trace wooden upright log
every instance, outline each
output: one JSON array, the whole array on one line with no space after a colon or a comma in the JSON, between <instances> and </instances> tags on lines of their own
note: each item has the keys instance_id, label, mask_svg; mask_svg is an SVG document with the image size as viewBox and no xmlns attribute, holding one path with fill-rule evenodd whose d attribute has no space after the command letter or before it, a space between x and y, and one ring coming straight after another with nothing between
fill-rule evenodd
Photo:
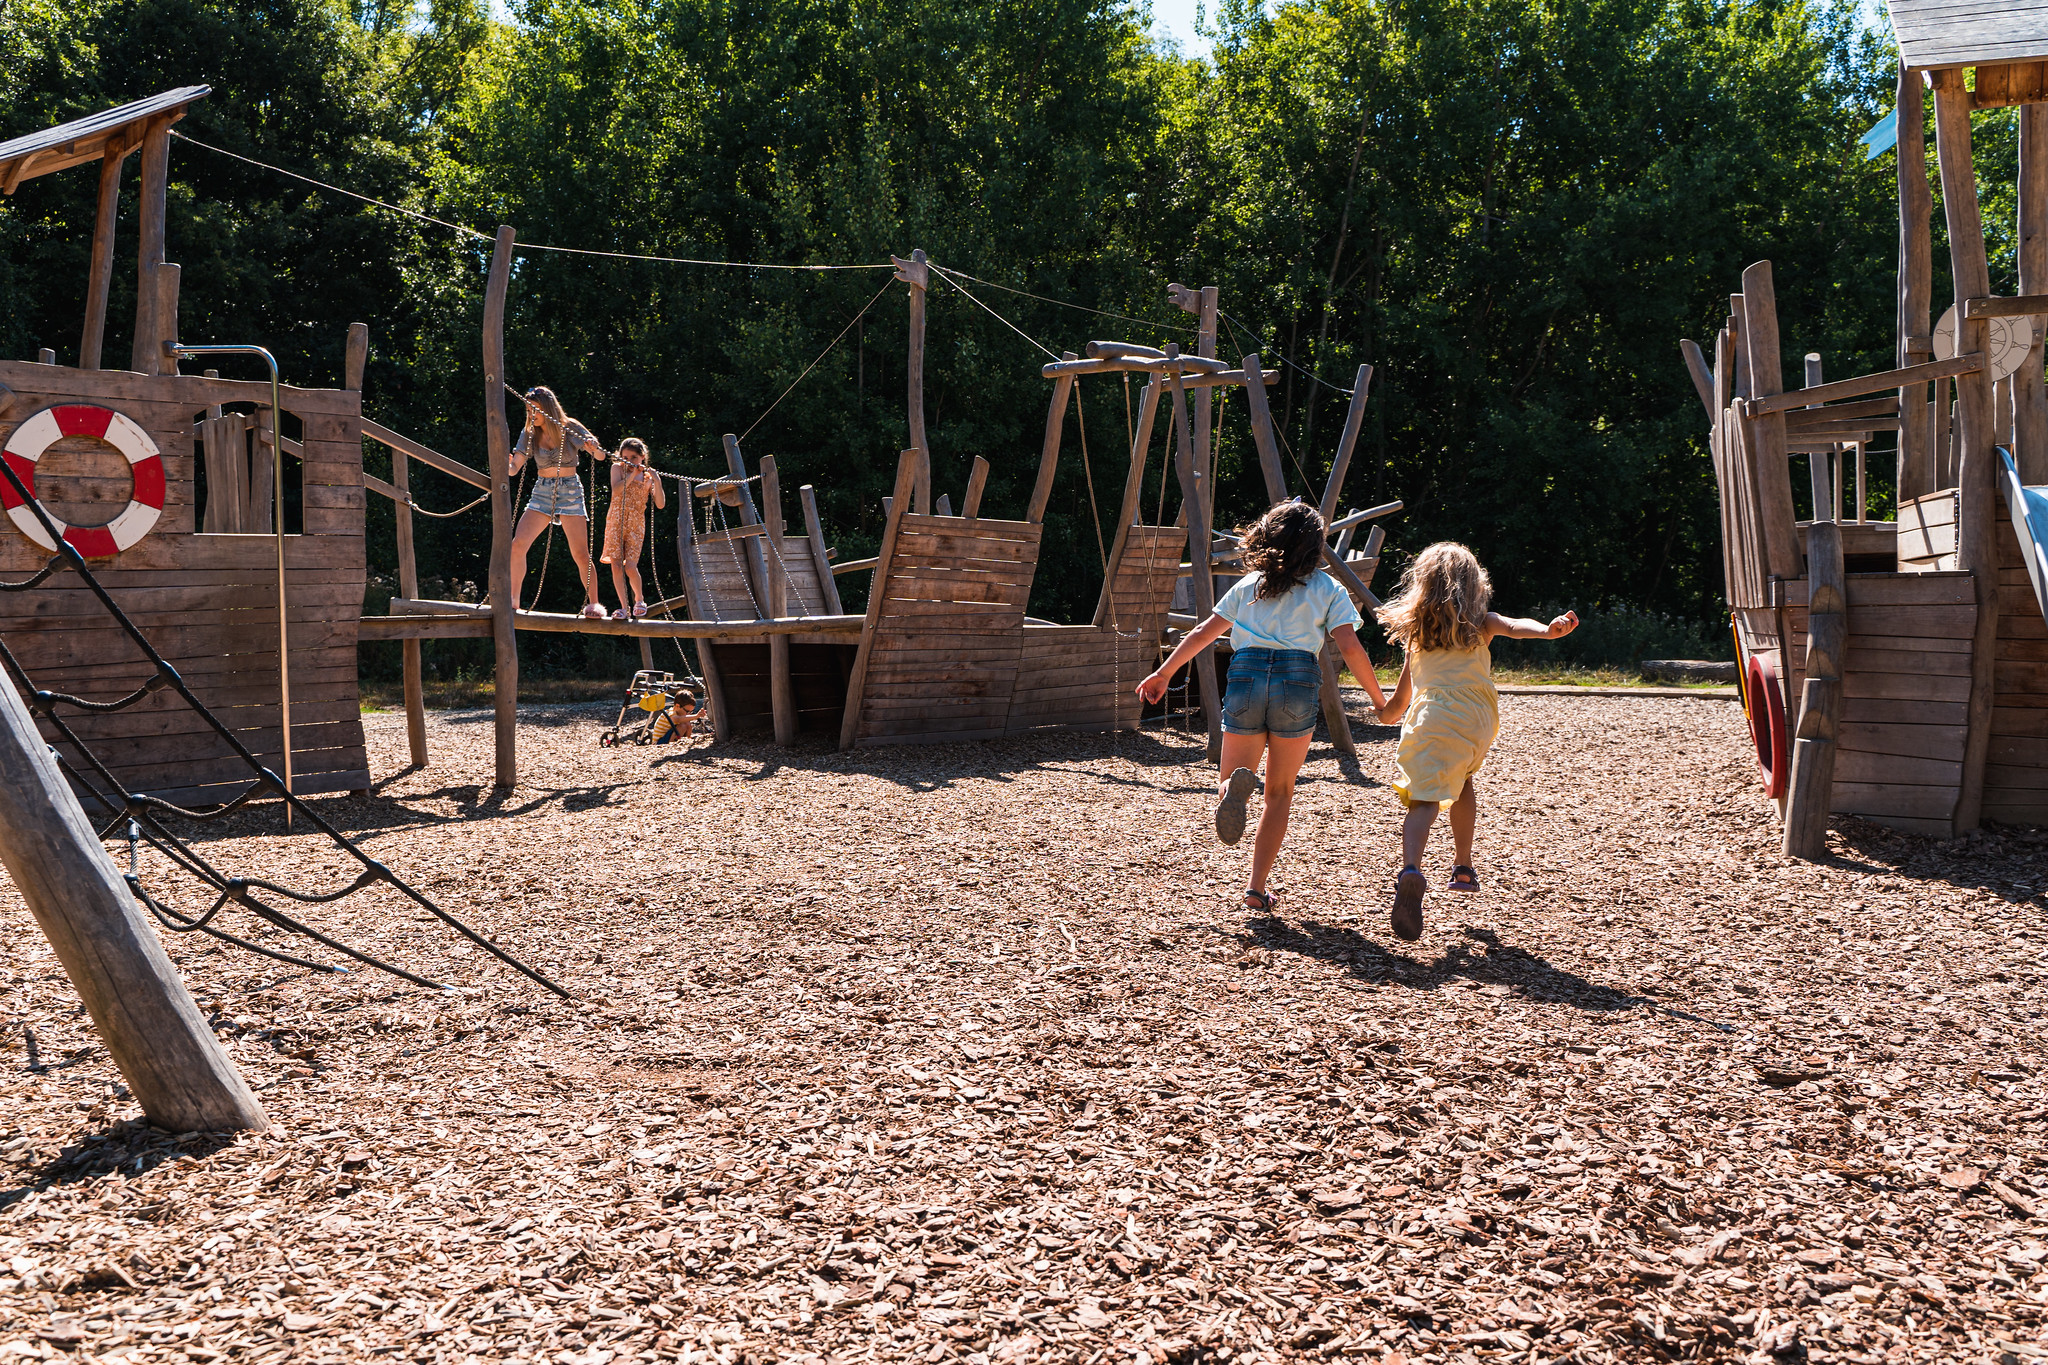
<instances>
[{"instance_id":1,"label":"wooden upright log","mask_svg":"<svg viewBox=\"0 0 2048 1365\"><path fill-rule=\"evenodd\" d=\"M839 742L840 750L851 750L858 735L866 681L902 516L909 506L911 491L917 476L919 451L906 449L899 458L899 466L874 572L858 651L848 683Z\"/></svg>"},{"instance_id":2,"label":"wooden upright log","mask_svg":"<svg viewBox=\"0 0 2048 1365\"><path fill-rule=\"evenodd\" d=\"M1042 444L1041 457L1025 519L1033 524L1042 523L1051 494L1063 433L1065 415L1076 379L1073 375L1063 374L1056 379L1049 406ZM1073 352L1066 352L1065 360L1077 359Z\"/></svg>"},{"instance_id":3,"label":"wooden upright log","mask_svg":"<svg viewBox=\"0 0 2048 1365\"><path fill-rule=\"evenodd\" d=\"M989 462L983 457L976 456L971 467L970 476L963 498L960 515L965 519L977 518L990 468Z\"/></svg>"},{"instance_id":4,"label":"wooden upright log","mask_svg":"<svg viewBox=\"0 0 2048 1365\"><path fill-rule=\"evenodd\" d=\"M1829 510L1833 495L1832 453L1815 450L1808 453L1812 516L1813 521L1837 520L1840 512ZM1804 387L1811 389L1820 387L1824 382L1822 357L1817 353L1807 353L1803 358Z\"/></svg>"},{"instance_id":5,"label":"wooden upright log","mask_svg":"<svg viewBox=\"0 0 2048 1365\"><path fill-rule=\"evenodd\" d=\"M1781 851L1789 856L1809 860L1824 858L1842 700L1841 666L1847 639L1846 583L1839 523L1816 520L1808 529L1807 563L1809 572L1808 639L1804 682L1791 757L1792 764Z\"/></svg>"},{"instance_id":6,"label":"wooden upright log","mask_svg":"<svg viewBox=\"0 0 2048 1365\"><path fill-rule=\"evenodd\" d=\"M1920 73L1902 65L1897 84L1897 173L1899 212L1898 332L1897 363L1900 369L1932 359L1931 340L1932 262L1931 224L1932 200L1926 172L1923 82ZM1899 391L1901 424L1898 447L1897 496L1901 503L1937 489L1935 445L1926 383L1904 385Z\"/></svg>"},{"instance_id":7,"label":"wooden upright log","mask_svg":"<svg viewBox=\"0 0 2048 1365\"><path fill-rule=\"evenodd\" d=\"M769 616L780 618L787 615L787 577L781 554L784 538L784 523L778 467L773 456L765 456L760 460L763 521L768 549L766 569L766 606ZM770 693L775 742L780 745L790 745L797 739L798 721L790 671L789 636L772 634L769 638Z\"/></svg>"},{"instance_id":8,"label":"wooden upright log","mask_svg":"<svg viewBox=\"0 0 2048 1365\"><path fill-rule=\"evenodd\" d=\"M408 600L417 600L419 591L409 477L410 460L404 452L393 449L391 453L393 486L399 496L394 502L400 594ZM422 642L416 638L401 641L403 690L410 764L415 768L427 766L428 761L424 712Z\"/></svg>"},{"instance_id":9,"label":"wooden upright log","mask_svg":"<svg viewBox=\"0 0 2048 1365\"><path fill-rule=\"evenodd\" d=\"M1177 372L1173 377L1173 428L1182 454L1178 464L1183 490L1183 504L1189 536L1193 605L1198 618L1206 619L1214 610L1215 600L1211 555L1206 551L1212 538L1207 512L1208 499L1197 474L1187 408L1187 395ZM1209 750L1215 755L1221 755L1221 698L1215 667L1215 645L1210 645L1190 663L1203 705Z\"/></svg>"},{"instance_id":10,"label":"wooden upright log","mask_svg":"<svg viewBox=\"0 0 2048 1365\"><path fill-rule=\"evenodd\" d=\"M143 911L110 860L15 687L0 680L0 786L10 795L0 820L0 860L77 990L104 1044L151 1123L172 1132L268 1129L265 1112L203 1019Z\"/></svg>"},{"instance_id":11,"label":"wooden upright log","mask_svg":"<svg viewBox=\"0 0 2048 1365\"><path fill-rule=\"evenodd\" d=\"M908 261L891 257L897 268L896 280L910 285L907 390L909 445L918 452L918 472L912 510L920 514L929 513L931 494L931 461L925 426L924 393L925 321L929 278L929 262L922 248L914 250Z\"/></svg>"},{"instance_id":12,"label":"wooden upright log","mask_svg":"<svg viewBox=\"0 0 2048 1365\"><path fill-rule=\"evenodd\" d=\"M1980 824L1985 769L1990 746L1999 615L1996 515L1999 471L1993 443L1990 375L1981 369L1955 377L1958 419L1958 489L1957 566L1974 574L1978 611L1973 646L1961 784L1953 823L1957 833L1973 830ZM1988 323L1961 317L1963 301L1990 293L1990 279L1971 150L1971 97L1960 70L1936 72L1935 99L1938 157L1957 309L1957 357L1986 353Z\"/></svg>"},{"instance_id":13,"label":"wooden upright log","mask_svg":"<svg viewBox=\"0 0 2048 1365\"><path fill-rule=\"evenodd\" d=\"M1757 492L1768 574L1788 580L1801 577L1801 549L1796 540L1796 522L1791 493L1784 418L1780 412L1749 419L1749 446L1753 463L1751 473ZM1742 332L1747 352L1749 381L1755 398L1771 397L1784 391L1771 264L1761 260L1743 271Z\"/></svg>"},{"instance_id":14,"label":"wooden upright log","mask_svg":"<svg viewBox=\"0 0 2048 1365\"><path fill-rule=\"evenodd\" d=\"M814 487L806 483L799 490L806 531L814 566L823 596L822 610L829 615L844 614L829 551L824 538ZM985 471L986 462L978 460L979 466ZM965 515L974 516L969 510Z\"/></svg>"},{"instance_id":15,"label":"wooden upright log","mask_svg":"<svg viewBox=\"0 0 2048 1365\"><path fill-rule=\"evenodd\" d=\"M1334 516L1364 418L1373 366L1361 363L1356 373L1351 400L1330 473L1319 508L1326 523Z\"/></svg>"},{"instance_id":16,"label":"wooden upright log","mask_svg":"<svg viewBox=\"0 0 2048 1365\"><path fill-rule=\"evenodd\" d=\"M88 279L86 312L81 341L79 367L84 370L95 370L101 367L117 225L120 174L130 147L124 143L109 145L102 159L97 193L95 223Z\"/></svg>"},{"instance_id":17,"label":"wooden upright log","mask_svg":"<svg viewBox=\"0 0 2048 1365\"><path fill-rule=\"evenodd\" d=\"M676 518L679 576L694 594L692 601L702 603L707 599L702 568L695 548L694 499L689 485L683 485L678 491ZM700 638L697 642L698 657L716 736L721 741L731 736L728 709L715 647L712 641Z\"/></svg>"},{"instance_id":18,"label":"wooden upright log","mask_svg":"<svg viewBox=\"0 0 2048 1365\"><path fill-rule=\"evenodd\" d=\"M515 622L516 601L511 559L514 526L509 459L511 440L505 415L504 374L504 327L506 294L516 233L510 225L497 228L484 302L482 348L486 433L493 538L487 585L495 608L491 619L494 648L494 747L496 788L508 791L517 785L516 747L518 664Z\"/></svg>"},{"instance_id":19,"label":"wooden upright log","mask_svg":"<svg viewBox=\"0 0 2048 1365\"><path fill-rule=\"evenodd\" d=\"M736 485L739 498L739 519L743 526L761 525L761 520L747 478L743 456L736 433L725 433L723 440L729 475ZM771 614L767 609L768 577L766 548L753 536L745 541L745 557L750 583L750 596L756 608L757 617L764 618Z\"/></svg>"},{"instance_id":20,"label":"wooden upright log","mask_svg":"<svg viewBox=\"0 0 2048 1365\"><path fill-rule=\"evenodd\" d=\"M1284 471L1280 458L1258 353L1253 353L1244 357L1241 364L1251 426L1269 504L1278 502L1286 497Z\"/></svg>"},{"instance_id":21,"label":"wooden upright log","mask_svg":"<svg viewBox=\"0 0 2048 1365\"><path fill-rule=\"evenodd\" d=\"M345 345L343 389L361 393L363 388L369 348L369 331L367 323L355 322L348 328Z\"/></svg>"},{"instance_id":22,"label":"wooden upright log","mask_svg":"<svg viewBox=\"0 0 2048 1365\"><path fill-rule=\"evenodd\" d=\"M165 259L169 132L171 118L160 116L148 122L141 138L141 182L138 206L138 262L137 307L130 368L141 374L162 374L168 362L161 352L157 311L158 289L155 270Z\"/></svg>"},{"instance_id":23,"label":"wooden upright log","mask_svg":"<svg viewBox=\"0 0 2048 1365\"><path fill-rule=\"evenodd\" d=\"M1115 577L1129 538L1129 529L1139 519L1143 476L1148 460L1152 430L1165 381L1163 376L1154 376L1142 391L1132 443L1125 487L1120 501L1115 533L1105 567L1105 579L1092 624L1099 628L1110 624L1112 619L1112 591Z\"/></svg>"},{"instance_id":24,"label":"wooden upright log","mask_svg":"<svg viewBox=\"0 0 2048 1365\"><path fill-rule=\"evenodd\" d=\"M2017 219L2019 288L2022 295L2048 295L2048 104L2030 103L2020 108L2019 162ZM2044 329L2040 317L2030 320L2035 329L2032 350L2013 378L2015 461L2024 484L2048 484L2048 386L2044 386Z\"/></svg>"}]
</instances>

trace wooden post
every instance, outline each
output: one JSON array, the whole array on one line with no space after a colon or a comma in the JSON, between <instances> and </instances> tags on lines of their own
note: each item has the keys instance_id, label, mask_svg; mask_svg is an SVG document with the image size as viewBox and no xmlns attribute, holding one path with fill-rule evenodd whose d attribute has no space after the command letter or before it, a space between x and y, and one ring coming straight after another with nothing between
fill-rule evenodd
<instances>
[{"instance_id":1,"label":"wooden post","mask_svg":"<svg viewBox=\"0 0 2048 1365\"><path fill-rule=\"evenodd\" d=\"M1143 475L1149 456L1150 439L1164 382L1163 376L1153 375L1142 392L1132 443L1126 482L1117 518L1115 538L1109 552L1104 583L1092 623L1099 628L1111 622L1111 597L1115 575L1129 537L1129 529L1139 517Z\"/></svg>"},{"instance_id":2,"label":"wooden post","mask_svg":"<svg viewBox=\"0 0 2048 1365\"><path fill-rule=\"evenodd\" d=\"M510 435L504 412L504 323L507 286L515 238L514 228L502 224L497 231L485 296L482 343L488 470L491 480L492 548L487 582L493 606L495 742L495 786L508 791L517 785L516 739L518 670L515 621L517 607L511 561L514 511L511 507Z\"/></svg>"},{"instance_id":3,"label":"wooden post","mask_svg":"<svg viewBox=\"0 0 2048 1365\"><path fill-rule=\"evenodd\" d=\"M1051 493L1063 434L1064 418L1075 382L1074 375L1063 374L1056 379L1050 401L1042 445L1041 458L1026 515L1027 522L1037 524L1043 521ZM1064 352L1062 359L1070 361L1077 358L1074 352Z\"/></svg>"},{"instance_id":4,"label":"wooden post","mask_svg":"<svg viewBox=\"0 0 2048 1365\"><path fill-rule=\"evenodd\" d=\"M929 266L926 253L920 248L914 250L909 261L891 257L897 268L896 279L910 285L907 387L909 446L918 451L918 473L911 510L922 515L929 511L931 494L931 462L925 424L923 376L924 372L926 303L929 281Z\"/></svg>"},{"instance_id":5,"label":"wooden post","mask_svg":"<svg viewBox=\"0 0 2048 1365\"><path fill-rule=\"evenodd\" d=\"M15 687L0 681L0 784L11 795L0 823L0 860L57 955L114 1061L153 1125L174 1132L268 1129L265 1112L200 1014L134 895L119 876Z\"/></svg>"},{"instance_id":6,"label":"wooden post","mask_svg":"<svg viewBox=\"0 0 2048 1365\"><path fill-rule=\"evenodd\" d=\"M2021 294L2048 294L2048 104L2030 103L2020 107L2020 121L2017 223L2019 289ZM2044 319L2034 318L2034 346L2013 379L2015 460L2023 483L2034 485L2048 484L2048 386L2044 386Z\"/></svg>"},{"instance_id":7,"label":"wooden post","mask_svg":"<svg viewBox=\"0 0 2048 1365\"><path fill-rule=\"evenodd\" d=\"M167 363L160 346L161 333L157 316L158 289L154 271L165 259L165 222L167 202L168 157L170 118L162 116L149 120L141 136L141 184L138 208L138 274L136 316L130 369L143 374L161 374Z\"/></svg>"},{"instance_id":8,"label":"wooden post","mask_svg":"<svg viewBox=\"0 0 2048 1365\"><path fill-rule=\"evenodd\" d=\"M972 465L969 479L964 495L960 514L963 519L973 519L977 517L990 469L989 461L980 456L976 456Z\"/></svg>"},{"instance_id":9,"label":"wooden post","mask_svg":"<svg viewBox=\"0 0 2048 1365\"><path fill-rule=\"evenodd\" d=\"M153 312L159 338L157 348L159 363L158 374L172 375L179 373L179 360L171 350L178 338L178 306L182 266L174 263L158 263L152 273L156 294Z\"/></svg>"},{"instance_id":10,"label":"wooden post","mask_svg":"<svg viewBox=\"0 0 2048 1365\"><path fill-rule=\"evenodd\" d=\"M726 433L723 439L729 474L736 484L739 497L738 515L743 526L761 525L761 519L747 480L743 455L736 434ZM766 548L757 536L745 539L745 557L750 583L750 596L756 608L757 618L763 619L772 614L767 607L769 589Z\"/></svg>"},{"instance_id":11,"label":"wooden post","mask_svg":"<svg viewBox=\"0 0 2048 1365\"><path fill-rule=\"evenodd\" d=\"M1194 473L1205 498L1204 518L1214 525L1214 502L1212 441L1214 426L1214 393L1209 387L1198 387L1193 395ZM1217 285L1194 290L1172 283L1168 288L1169 299L1197 318L1197 355L1206 359L1216 356L1219 313Z\"/></svg>"},{"instance_id":12,"label":"wooden post","mask_svg":"<svg viewBox=\"0 0 2048 1365\"><path fill-rule=\"evenodd\" d=\"M1277 503L1286 497L1284 472L1278 451L1258 353L1253 353L1244 357L1241 363L1251 425L1269 503Z\"/></svg>"},{"instance_id":13,"label":"wooden post","mask_svg":"<svg viewBox=\"0 0 2048 1365\"><path fill-rule=\"evenodd\" d=\"M1842 694L1841 666L1847 638L1846 589L1840 528L1835 519L1817 520L1809 527L1807 561L1809 573L1808 640L1803 690L1791 756L1792 767L1784 822L1782 852L1793 857L1814 861L1825 857Z\"/></svg>"},{"instance_id":14,"label":"wooden post","mask_svg":"<svg viewBox=\"0 0 2048 1365\"><path fill-rule=\"evenodd\" d=\"M676 521L679 576L685 584L702 587L703 579L694 541L694 489L687 483L679 486ZM712 641L700 638L697 642L698 657L717 738L721 741L731 737L728 727L728 711L715 649ZM697 600L704 600L701 591Z\"/></svg>"},{"instance_id":15,"label":"wooden post","mask_svg":"<svg viewBox=\"0 0 2048 1365\"><path fill-rule=\"evenodd\" d=\"M824 537L813 486L807 484L800 487L800 498L814 567L821 586L824 614L843 615L843 606L837 589L829 552ZM986 462L977 459L977 467L985 471Z\"/></svg>"},{"instance_id":16,"label":"wooden post","mask_svg":"<svg viewBox=\"0 0 2048 1365\"><path fill-rule=\"evenodd\" d=\"M56 352L51 348L40 348L38 352L37 363L52 366L56 364Z\"/></svg>"},{"instance_id":17,"label":"wooden post","mask_svg":"<svg viewBox=\"0 0 2048 1365\"><path fill-rule=\"evenodd\" d=\"M1932 257L1931 230L1932 200L1926 173L1923 84L1920 73L1902 65L1897 84L1897 172L1900 224L1897 364L1902 368L1931 358ZM1937 489L1933 436L1926 384L1914 384L1901 389L1897 495L1900 503Z\"/></svg>"},{"instance_id":18,"label":"wooden post","mask_svg":"<svg viewBox=\"0 0 2048 1365\"><path fill-rule=\"evenodd\" d=\"M404 452L391 448L392 483L399 496L394 502L400 594L411 601L419 598L419 591L409 477L410 460ZM423 767L429 763L424 720L422 642L417 639L401 640L403 689L410 766ZM368 325L356 322L349 329L345 360L344 388L359 392L362 386L368 351Z\"/></svg>"},{"instance_id":19,"label":"wooden post","mask_svg":"<svg viewBox=\"0 0 2048 1365\"><path fill-rule=\"evenodd\" d=\"M769 552L766 556L766 607L768 615L778 619L787 615L787 581L781 553L785 531L778 469L774 456L764 456L761 461L763 523ZM798 726L790 669L790 637L784 633L769 635L770 689L775 743L788 746L796 741Z\"/></svg>"},{"instance_id":20,"label":"wooden post","mask_svg":"<svg viewBox=\"0 0 2048 1365\"><path fill-rule=\"evenodd\" d=\"M859 648L848 683L839 744L841 750L851 749L857 737L866 679L879 620L887 589L887 582L902 517L907 510L919 467L919 451L913 449L902 452L883 536L877 555Z\"/></svg>"},{"instance_id":21,"label":"wooden post","mask_svg":"<svg viewBox=\"0 0 2048 1365\"><path fill-rule=\"evenodd\" d=\"M1174 435L1181 453L1177 462L1183 489L1183 504L1189 535L1191 575L1195 612L1204 621L1213 613L1215 601L1210 547L1212 535L1206 509L1208 500L1197 471L1187 409L1187 396L1178 370L1172 374ZM1210 752L1221 757L1221 702L1215 670L1215 648L1212 644L1190 662L1203 703Z\"/></svg>"},{"instance_id":22,"label":"wooden post","mask_svg":"<svg viewBox=\"0 0 2048 1365\"><path fill-rule=\"evenodd\" d=\"M1831 456L1827 453L1816 450L1808 452L1810 489L1812 501L1811 519L1815 521L1836 520L1839 512L1827 512L1834 488ZM1815 388L1824 382L1822 357L1817 353L1807 353L1803 358L1804 387ZM1834 497L1833 506L1839 509L1839 497Z\"/></svg>"},{"instance_id":23,"label":"wooden post","mask_svg":"<svg viewBox=\"0 0 2048 1365\"><path fill-rule=\"evenodd\" d=\"M367 323L357 322L350 325L346 333L343 389L359 393L363 390L369 347L369 331Z\"/></svg>"},{"instance_id":24,"label":"wooden post","mask_svg":"<svg viewBox=\"0 0 2048 1365\"><path fill-rule=\"evenodd\" d=\"M82 370L95 370L101 368L116 233L120 176L129 145L108 145L101 163L88 281L86 313L81 341L79 365Z\"/></svg>"},{"instance_id":25,"label":"wooden post","mask_svg":"<svg viewBox=\"0 0 2048 1365\"><path fill-rule=\"evenodd\" d=\"M1784 416L1774 413L1748 420L1753 481L1757 491L1769 575L1791 580L1801 576L1800 547L1796 540L1796 520L1791 497ZM1752 397L1766 397L1782 392L1783 386L1771 262L1759 261L1743 271L1743 336L1746 346Z\"/></svg>"},{"instance_id":26,"label":"wooden post","mask_svg":"<svg viewBox=\"0 0 2048 1365\"><path fill-rule=\"evenodd\" d=\"M1355 377L1353 393L1330 474L1319 509L1326 522L1334 515L1362 425L1373 368L1370 364L1360 364Z\"/></svg>"},{"instance_id":27,"label":"wooden post","mask_svg":"<svg viewBox=\"0 0 2048 1365\"><path fill-rule=\"evenodd\" d=\"M1954 820L1955 833L1975 829L1980 822L1985 768L1989 752L1998 628L1998 544L1996 535L1997 469L1993 442L1990 379L1986 370L1955 377L1959 425L1957 473L1958 500L1957 567L1973 573L1978 610L1974 640L1961 785ZM1959 69L1936 72L1935 99L1938 159L1948 231L1957 313L1956 355L1983 354L1987 349L1987 322L1963 317L1965 299L1990 295L1989 272L1972 160L1970 121L1973 100Z\"/></svg>"}]
</instances>

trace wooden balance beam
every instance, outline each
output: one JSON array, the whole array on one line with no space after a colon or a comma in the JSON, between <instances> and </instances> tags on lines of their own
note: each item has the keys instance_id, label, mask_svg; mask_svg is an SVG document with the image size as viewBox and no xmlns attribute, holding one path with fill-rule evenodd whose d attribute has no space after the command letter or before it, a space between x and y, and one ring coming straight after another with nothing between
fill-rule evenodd
<instances>
[{"instance_id":1,"label":"wooden balance beam","mask_svg":"<svg viewBox=\"0 0 2048 1365\"><path fill-rule=\"evenodd\" d=\"M831 643L858 642L865 617L846 615L717 622L644 618L622 620L520 610L514 613L514 629L541 632L719 640L750 640L765 636L828 637ZM393 598L388 617L363 617L358 638L365 640L488 637L495 612L490 605Z\"/></svg>"}]
</instances>

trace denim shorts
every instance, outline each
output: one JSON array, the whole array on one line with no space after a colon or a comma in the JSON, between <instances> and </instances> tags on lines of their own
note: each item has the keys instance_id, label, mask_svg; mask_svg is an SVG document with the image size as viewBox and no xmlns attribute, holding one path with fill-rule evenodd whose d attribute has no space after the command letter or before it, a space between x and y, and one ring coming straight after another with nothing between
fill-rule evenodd
<instances>
[{"instance_id":1,"label":"denim shorts","mask_svg":"<svg viewBox=\"0 0 2048 1365\"><path fill-rule=\"evenodd\" d=\"M1236 651L1232 657L1223 709L1223 729L1229 733L1245 735L1266 734L1279 740L1310 736L1316 723L1321 679L1317 655L1303 650L1251 648Z\"/></svg>"},{"instance_id":2,"label":"denim shorts","mask_svg":"<svg viewBox=\"0 0 2048 1365\"><path fill-rule=\"evenodd\" d=\"M580 479L572 475L541 477L536 480L525 510L535 511L551 517L569 516L588 517Z\"/></svg>"}]
</instances>

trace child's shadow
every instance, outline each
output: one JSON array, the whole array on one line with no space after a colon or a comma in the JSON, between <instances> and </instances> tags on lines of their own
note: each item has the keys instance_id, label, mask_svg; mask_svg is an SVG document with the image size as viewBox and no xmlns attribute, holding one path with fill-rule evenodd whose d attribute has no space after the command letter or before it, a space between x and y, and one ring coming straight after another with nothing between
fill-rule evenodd
<instances>
[{"instance_id":1,"label":"child's shadow","mask_svg":"<svg viewBox=\"0 0 2048 1365\"><path fill-rule=\"evenodd\" d=\"M1387 950L1355 929L1306 919L1294 926L1274 916L1251 919L1243 935L1230 935L1245 946L1292 953L1341 966L1352 978L1378 985L1398 983L1413 989L1434 990L1457 978L1494 988L1491 993L1603 1012L1649 1006L1672 1013L1648 996L1597 984L1516 945L1503 943L1495 930L1464 928L1464 940L1451 943L1434 961L1421 961L1402 952Z\"/></svg>"}]
</instances>

